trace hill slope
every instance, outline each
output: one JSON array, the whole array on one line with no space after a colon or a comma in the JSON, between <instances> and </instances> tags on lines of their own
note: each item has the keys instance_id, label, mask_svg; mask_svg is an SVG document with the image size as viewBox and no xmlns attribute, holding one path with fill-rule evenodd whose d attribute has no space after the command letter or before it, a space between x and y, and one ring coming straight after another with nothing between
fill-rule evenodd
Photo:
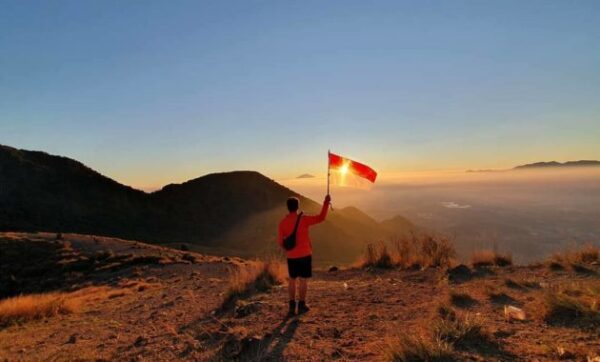
<instances>
[{"instance_id":1,"label":"hill slope","mask_svg":"<svg viewBox=\"0 0 600 362\"><path fill-rule=\"evenodd\" d=\"M309 213L318 212L320 205L279 184L257 172L245 171L211 174L180 184L171 184L158 191L149 194L118 183L73 160L40 152L20 150L5 146L0 147L0 230L49 231L77 232L146 240L157 243L174 244L189 243L193 249L209 248L215 252L250 257L276 250L275 244L276 226L286 211L284 206L287 196L300 197L302 209ZM322 262L352 261L367 241L389 237L409 231L413 226L407 220L379 223L358 210L348 208L333 212L325 223L314 228L315 248Z\"/></svg>"}]
</instances>

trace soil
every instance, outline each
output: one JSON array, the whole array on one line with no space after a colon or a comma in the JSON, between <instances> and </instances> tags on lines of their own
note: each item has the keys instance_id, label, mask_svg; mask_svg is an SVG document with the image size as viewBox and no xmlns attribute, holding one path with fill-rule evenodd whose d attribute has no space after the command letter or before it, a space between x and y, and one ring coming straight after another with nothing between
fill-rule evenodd
<instances>
[{"instance_id":1,"label":"soil","mask_svg":"<svg viewBox=\"0 0 600 362\"><path fill-rule=\"evenodd\" d=\"M4 252L44 244L61 245L55 267L63 269L61 283L45 283L43 274L31 279L20 273L24 263L4 261L3 272L14 272L17 285L29 292L72 291L101 287L110 291L87 299L78 312L0 327L0 360L273 360L307 361L338 360L347 361L384 360L387 345L400 335L429 336L440 306L448 306L461 315L471 315L481 319L492 342L488 344L473 345L456 350L456 360L493 361L525 361L584 360L600 354L600 326L571 323L548 323L540 315L546 293L560 286L599 286L599 266L589 266L586 272L571 270L552 270L544 265L493 267L469 273L469 269L459 268L457 278L443 268L421 270L360 270L356 269L316 270L309 284L308 306L312 309L302 316L287 317L287 292L285 284L238 301L235 308L223 312L219 310L227 288L230 272L249 263L239 258L215 257L165 248L140 242L86 235L64 234L57 242L55 234L1 233L0 238ZM504 310L507 304L523 309L528 317L525 321L506 320ZM451 305L451 293L467 293L474 301L466 305ZM67 264L93 260L93 264L75 276ZM97 256L107 254L103 262ZM140 256L157 258L135 259Z\"/></svg>"}]
</instances>

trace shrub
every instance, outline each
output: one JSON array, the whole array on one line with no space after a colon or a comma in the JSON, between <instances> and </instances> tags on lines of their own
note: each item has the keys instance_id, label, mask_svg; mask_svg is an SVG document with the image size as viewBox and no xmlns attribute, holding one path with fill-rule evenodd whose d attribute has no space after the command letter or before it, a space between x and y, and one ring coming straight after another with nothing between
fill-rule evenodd
<instances>
[{"instance_id":1,"label":"shrub","mask_svg":"<svg viewBox=\"0 0 600 362\"><path fill-rule=\"evenodd\" d=\"M564 291L554 291L546 294L544 302L543 319L549 323L562 323L571 325L578 324L600 324L600 310L597 301L593 301L592 298L587 298L583 296L576 297L570 296Z\"/></svg>"},{"instance_id":2,"label":"shrub","mask_svg":"<svg viewBox=\"0 0 600 362\"><path fill-rule=\"evenodd\" d=\"M456 312L449 305L445 304L440 304L437 308L437 315L443 319L452 320L456 319Z\"/></svg>"},{"instance_id":3,"label":"shrub","mask_svg":"<svg viewBox=\"0 0 600 362\"><path fill-rule=\"evenodd\" d=\"M232 273L222 306L224 308L231 306L237 299L244 298L256 293L268 291L270 288L283 282L285 275L281 264L275 261L255 261L247 265L242 266Z\"/></svg>"},{"instance_id":4,"label":"shrub","mask_svg":"<svg viewBox=\"0 0 600 362\"><path fill-rule=\"evenodd\" d=\"M436 238L430 235L426 235L421 238L421 256L423 266L440 267L448 267L456 254L454 249L450 241L442 237Z\"/></svg>"},{"instance_id":5,"label":"shrub","mask_svg":"<svg viewBox=\"0 0 600 362\"><path fill-rule=\"evenodd\" d=\"M68 299L66 295L62 293L48 293L46 294L35 294L19 296L10 298L0 301L0 326L6 326L15 323L20 323L49 317L61 314L66 314L74 312L79 308L78 303L72 299Z\"/></svg>"},{"instance_id":6,"label":"shrub","mask_svg":"<svg viewBox=\"0 0 600 362\"><path fill-rule=\"evenodd\" d=\"M386 360L396 362L432 361L437 361L441 362L448 361L455 361L452 346L446 342L438 339L430 340L421 336L417 337L406 335L401 336L389 340L384 349L384 356Z\"/></svg>"},{"instance_id":7,"label":"shrub","mask_svg":"<svg viewBox=\"0 0 600 362\"><path fill-rule=\"evenodd\" d=\"M375 243L376 244L371 243L367 245L365 252L362 258L359 262L359 266L363 268L377 268L386 269L393 268L395 265L393 259L386 246L383 242Z\"/></svg>"},{"instance_id":8,"label":"shrub","mask_svg":"<svg viewBox=\"0 0 600 362\"><path fill-rule=\"evenodd\" d=\"M569 254L570 263L589 264L596 262L600 262L600 248L596 247L592 245L585 245Z\"/></svg>"},{"instance_id":9,"label":"shrub","mask_svg":"<svg viewBox=\"0 0 600 362\"><path fill-rule=\"evenodd\" d=\"M408 238L402 238L396 239L392 241L396 254L396 261L399 266L403 268L410 268L418 264L416 247L416 241L413 236L412 240Z\"/></svg>"},{"instance_id":10,"label":"shrub","mask_svg":"<svg viewBox=\"0 0 600 362\"><path fill-rule=\"evenodd\" d=\"M434 338L451 344L458 348L467 348L474 345L478 345L482 343L489 342L489 335L484 329L481 319L476 317L467 315L463 317L458 317L450 319L440 319L435 322L433 328Z\"/></svg>"},{"instance_id":11,"label":"shrub","mask_svg":"<svg viewBox=\"0 0 600 362\"><path fill-rule=\"evenodd\" d=\"M506 266L512 265L512 256L509 254L501 254L497 252L490 250L481 250L477 251L474 251L471 256L471 263L473 267L499 266L501 267Z\"/></svg>"},{"instance_id":12,"label":"shrub","mask_svg":"<svg viewBox=\"0 0 600 362\"><path fill-rule=\"evenodd\" d=\"M372 243L368 244L364 254L357 263L357 267L366 268L370 267L386 269L396 267L406 268L421 267L449 267L452 263L456 254L451 242L443 237L426 234L420 235L413 234L409 237L396 239L391 241L394 251L390 252L387 246L384 242Z\"/></svg>"},{"instance_id":13,"label":"shrub","mask_svg":"<svg viewBox=\"0 0 600 362\"><path fill-rule=\"evenodd\" d=\"M579 268L584 269L583 265L585 264L600 263L600 248L592 245L586 245L570 250L566 250L561 253L556 253L547 259L547 265L553 270L563 270L567 265L572 267L576 272Z\"/></svg>"}]
</instances>

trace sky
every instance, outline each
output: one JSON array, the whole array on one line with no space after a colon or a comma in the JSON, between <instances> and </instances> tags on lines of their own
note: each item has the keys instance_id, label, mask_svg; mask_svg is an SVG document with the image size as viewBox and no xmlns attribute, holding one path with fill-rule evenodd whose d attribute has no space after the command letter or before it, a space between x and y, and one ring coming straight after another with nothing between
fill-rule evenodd
<instances>
[{"instance_id":1,"label":"sky","mask_svg":"<svg viewBox=\"0 0 600 362\"><path fill-rule=\"evenodd\" d=\"M327 149L371 165L383 175L426 170L505 168L527 162L600 158L600 1L460 1L137 1L54 1L0 0L0 144L71 157L120 182L142 188L153 188L215 172L243 169L257 170L273 178L290 178L305 173L324 174Z\"/></svg>"}]
</instances>

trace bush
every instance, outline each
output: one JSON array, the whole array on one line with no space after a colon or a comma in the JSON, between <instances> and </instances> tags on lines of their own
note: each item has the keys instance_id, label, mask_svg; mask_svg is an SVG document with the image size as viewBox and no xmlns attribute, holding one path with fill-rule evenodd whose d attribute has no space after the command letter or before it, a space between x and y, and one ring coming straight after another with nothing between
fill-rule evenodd
<instances>
[{"instance_id":1,"label":"bush","mask_svg":"<svg viewBox=\"0 0 600 362\"><path fill-rule=\"evenodd\" d=\"M61 314L66 314L74 312L78 309L78 303L73 300L67 298L65 294L59 293L49 293L45 294L35 294L13 297L0 301L0 326L6 326L15 323L20 323L49 317Z\"/></svg>"},{"instance_id":2,"label":"bush","mask_svg":"<svg viewBox=\"0 0 600 362\"><path fill-rule=\"evenodd\" d=\"M468 315L464 317L457 317L450 319L440 319L435 322L433 326L433 331L435 339L449 343L460 349L468 348L471 346L478 345L482 343L489 343L489 334L484 329L482 321L476 317Z\"/></svg>"},{"instance_id":3,"label":"bush","mask_svg":"<svg viewBox=\"0 0 600 362\"><path fill-rule=\"evenodd\" d=\"M228 288L225 294L224 300L222 304L222 309L232 305L237 299L244 298L256 293L265 292L272 288L273 286L281 284L285 278L285 275L281 264L275 261L255 261L247 265L241 266L235 271L231 275Z\"/></svg>"},{"instance_id":4,"label":"bush","mask_svg":"<svg viewBox=\"0 0 600 362\"><path fill-rule=\"evenodd\" d=\"M391 241L394 251L390 252L386 243L382 242L368 244L364 254L357 263L357 266L363 268L376 268L387 269L395 267L407 268L442 267L450 267L456 254L454 249L450 241L442 237L427 234L419 235L413 234L409 237L396 239Z\"/></svg>"},{"instance_id":5,"label":"bush","mask_svg":"<svg viewBox=\"0 0 600 362\"><path fill-rule=\"evenodd\" d=\"M587 299L584 294L577 297L568 295L568 291L554 291L546 294L544 302L543 319L549 323L561 323L569 325L582 324L600 324L600 310L597 301L593 301L593 297Z\"/></svg>"},{"instance_id":6,"label":"bush","mask_svg":"<svg viewBox=\"0 0 600 362\"><path fill-rule=\"evenodd\" d=\"M359 266L362 268L377 268L386 269L393 268L395 265L394 261L386 246L383 242L375 243L376 244L371 243L367 245L365 252L362 258L359 262Z\"/></svg>"},{"instance_id":7,"label":"bush","mask_svg":"<svg viewBox=\"0 0 600 362\"><path fill-rule=\"evenodd\" d=\"M560 270L565 269L565 266L569 266L576 271L581 270L587 271L589 270L582 265L589 265L595 263L600 263L600 248L592 245L587 245L571 250L566 250L561 253L556 253L549 257L546 262L549 268L553 270Z\"/></svg>"},{"instance_id":8,"label":"bush","mask_svg":"<svg viewBox=\"0 0 600 362\"><path fill-rule=\"evenodd\" d=\"M500 267L512 265L512 256L509 254L501 254L497 252L490 250L480 250L472 253L471 258L471 263L473 267L499 266Z\"/></svg>"},{"instance_id":9,"label":"bush","mask_svg":"<svg viewBox=\"0 0 600 362\"><path fill-rule=\"evenodd\" d=\"M436 339L432 340L422 337L415 337L407 335L403 335L397 338L390 339L384 349L384 355L386 360L396 362L432 361L437 361L441 362L448 361L455 361L452 346L442 340Z\"/></svg>"}]
</instances>

